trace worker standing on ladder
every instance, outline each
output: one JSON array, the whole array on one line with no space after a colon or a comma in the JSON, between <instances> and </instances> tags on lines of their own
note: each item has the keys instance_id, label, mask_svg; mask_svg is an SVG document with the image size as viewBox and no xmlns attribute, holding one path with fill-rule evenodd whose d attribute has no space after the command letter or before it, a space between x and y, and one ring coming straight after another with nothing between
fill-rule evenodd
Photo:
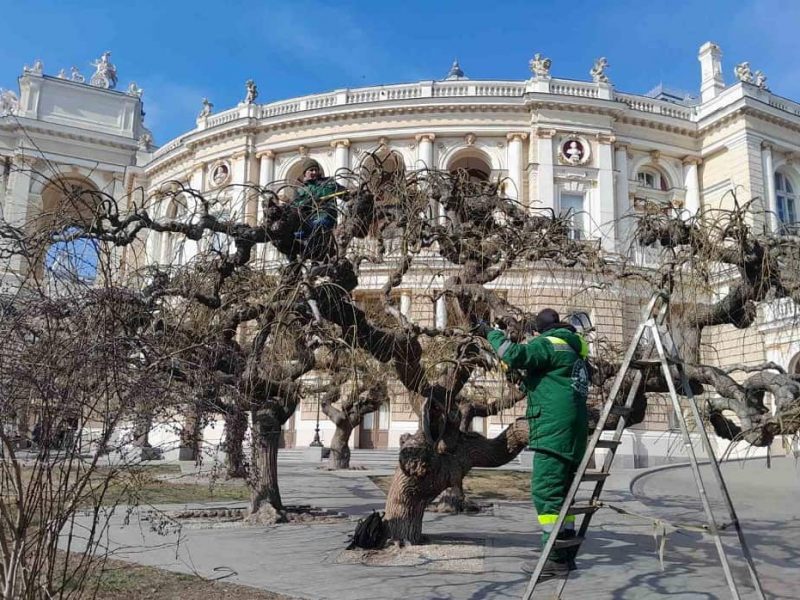
<instances>
[{"instance_id":1,"label":"worker standing on ladder","mask_svg":"<svg viewBox=\"0 0 800 600\"><path fill-rule=\"evenodd\" d=\"M586 448L588 432L587 398L589 383L589 370L585 360L588 355L588 345L571 324L561 322L558 313L549 307L539 312L535 320L535 330L540 334L525 344L513 343L502 331L485 327L482 331L500 359L511 368L524 371L523 383L527 398L526 416L529 424L529 447L535 451L531 485L531 494L542 530L542 545L547 542ZM555 549L545 566L540 579L561 576L575 567L573 549ZM569 516L558 538L568 539L575 537L574 516ZM531 574L537 565L534 561L522 564L522 571Z\"/></svg>"}]
</instances>

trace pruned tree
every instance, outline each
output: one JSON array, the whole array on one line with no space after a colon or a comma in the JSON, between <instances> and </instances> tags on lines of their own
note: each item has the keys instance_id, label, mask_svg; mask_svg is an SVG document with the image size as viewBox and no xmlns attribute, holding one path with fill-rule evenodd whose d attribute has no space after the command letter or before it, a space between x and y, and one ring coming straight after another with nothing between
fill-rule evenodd
<instances>
[{"instance_id":1,"label":"pruned tree","mask_svg":"<svg viewBox=\"0 0 800 600\"><path fill-rule=\"evenodd\" d=\"M314 391L319 397L320 407L323 413L332 421L336 428L329 445L330 449L329 466L333 469L350 469L350 440L353 430L357 428L366 415L376 411L384 404L388 404L389 396L385 370L377 366L369 356L360 351L349 351L338 348L329 353L325 361L325 372L318 374L325 378L321 386L317 386Z\"/></svg>"},{"instance_id":2,"label":"pruned tree","mask_svg":"<svg viewBox=\"0 0 800 600\"><path fill-rule=\"evenodd\" d=\"M160 274L154 284L163 306L201 307L209 318L188 324L194 353L177 367L188 380L210 378L220 390L214 405L251 413L253 427L253 513L265 504L281 509L275 458L280 430L304 394L301 378L315 368L314 345L343 345L388 367L409 394L411 409L420 417L420 431L402 439L398 465L387 499L386 516L391 538L417 543L422 539L422 516L427 505L444 491L456 499L463 498L463 478L472 468L499 466L509 461L528 444L528 423L517 419L492 440L469 429L473 419L502 413L521 399L514 372L501 373L485 342L470 333L470 324L489 313L521 336L534 316L509 302L495 290L502 277L531 267L563 277L593 275L596 286L625 285L649 292L665 289L673 295L671 319L678 332L675 338L696 391L714 390L719 397L708 395L709 418L719 434L763 445L775 435L797 431L798 381L770 365L762 365L741 384L722 369L701 363L700 345L702 329L727 322L743 328L752 323L756 303L775 297L796 297L797 238L756 233L753 223L761 217L748 205L686 221L678 215L642 214L637 239L641 244L660 247L667 259L660 266L635 264L570 235L571 216L525 207L503 196L500 183L473 182L463 173L387 170L376 155L370 168L349 176L349 193L341 198L346 209L334 233L305 243L294 238L302 217L274 187L244 186L243 195L261 198L263 220L255 224L223 216L215 199L176 183L126 209L113 198L102 196L94 221L75 234L119 247L136 243L148 232L177 234L198 243L210 235L226 239L224 250L209 248L185 267ZM393 303L393 293L408 275L441 267L448 266L430 300L446 299L454 316L444 328L412 321ZM600 399L616 372L621 348L610 343L594 361L595 398ZM355 294L362 276L379 268L383 274L380 319ZM154 202L188 197L194 213L183 219L155 219ZM665 383L658 373L649 373L629 424L643 420L650 394L665 391ZM714 300L712 279L722 265L734 266L739 276L723 299ZM284 257L284 266L265 275L253 249L270 243ZM764 403L766 391L778 398L779 416L769 417ZM474 394L478 378L495 380L490 394ZM336 376L326 405L333 407L339 381ZM164 331L187 330L174 318ZM722 412L734 412L742 425L733 425Z\"/></svg>"}]
</instances>

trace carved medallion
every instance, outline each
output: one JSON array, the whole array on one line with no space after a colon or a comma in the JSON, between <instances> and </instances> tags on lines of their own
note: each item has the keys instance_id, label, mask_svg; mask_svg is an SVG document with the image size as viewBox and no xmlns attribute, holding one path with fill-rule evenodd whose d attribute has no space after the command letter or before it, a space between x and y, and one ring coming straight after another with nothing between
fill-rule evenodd
<instances>
[{"instance_id":1,"label":"carved medallion","mask_svg":"<svg viewBox=\"0 0 800 600\"><path fill-rule=\"evenodd\" d=\"M591 147L587 140L583 138L575 136L568 136L560 141L558 154L559 160L562 164L573 165L583 165L587 163L590 157Z\"/></svg>"},{"instance_id":2,"label":"carved medallion","mask_svg":"<svg viewBox=\"0 0 800 600\"><path fill-rule=\"evenodd\" d=\"M231 168L226 162L217 162L210 168L210 183L212 187L219 187L225 184L230 178Z\"/></svg>"}]
</instances>

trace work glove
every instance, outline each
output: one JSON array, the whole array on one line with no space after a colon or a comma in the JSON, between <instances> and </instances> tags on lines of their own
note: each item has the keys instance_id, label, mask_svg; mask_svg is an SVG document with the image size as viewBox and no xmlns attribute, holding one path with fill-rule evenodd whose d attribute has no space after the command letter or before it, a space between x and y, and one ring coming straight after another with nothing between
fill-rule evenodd
<instances>
[{"instance_id":1,"label":"work glove","mask_svg":"<svg viewBox=\"0 0 800 600\"><path fill-rule=\"evenodd\" d=\"M490 332L494 329L487 321L483 320L479 320L473 325L470 332L474 335L486 338Z\"/></svg>"}]
</instances>

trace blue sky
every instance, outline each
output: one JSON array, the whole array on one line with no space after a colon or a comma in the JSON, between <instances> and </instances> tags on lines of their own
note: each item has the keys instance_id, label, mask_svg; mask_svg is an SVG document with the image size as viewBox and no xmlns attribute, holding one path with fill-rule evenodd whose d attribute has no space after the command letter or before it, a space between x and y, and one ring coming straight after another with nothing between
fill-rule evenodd
<instances>
[{"instance_id":1,"label":"blue sky","mask_svg":"<svg viewBox=\"0 0 800 600\"><path fill-rule=\"evenodd\" d=\"M92 71L89 62L110 49L123 90L132 79L145 90L146 122L160 145L192 127L203 96L209 97L218 111L233 106L244 97L244 80L255 78L263 102L340 88L442 78L456 56L470 78L524 79L530 76L526 65L535 51L553 59L553 76L586 80L594 58L606 56L611 66L608 73L618 90L643 93L661 82L696 94L699 87L698 46L710 39L722 46L725 81L732 82L734 64L746 60L766 73L772 91L800 101L800 0L606 1L436 1L408 0L391 2L294 0L290 1L128 0L82 1L0 0L0 87L15 89L22 66L41 58L49 75L76 64L86 76Z\"/></svg>"}]
</instances>

